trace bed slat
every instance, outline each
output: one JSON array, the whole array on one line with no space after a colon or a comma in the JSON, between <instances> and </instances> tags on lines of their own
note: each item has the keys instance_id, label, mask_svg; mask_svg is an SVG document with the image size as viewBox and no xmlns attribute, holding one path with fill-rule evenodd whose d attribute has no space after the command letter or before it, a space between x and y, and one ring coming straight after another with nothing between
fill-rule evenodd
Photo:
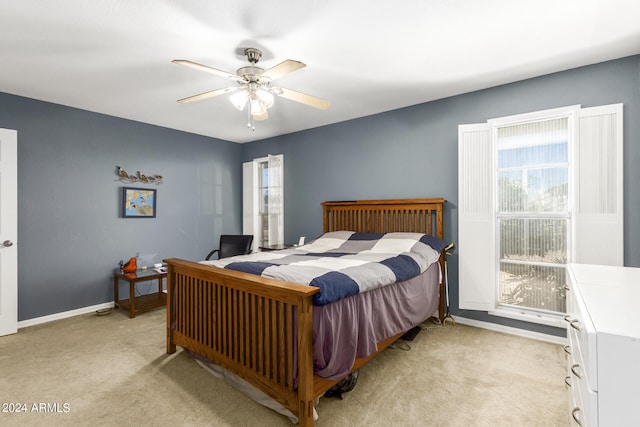
<instances>
[{"instance_id":1,"label":"bed slat","mask_svg":"<svg viewBox=\"0 0 640 427\"><path fill-rule=\"evenodd\" d=\"M443 240L443 211L444 199L431 199L380 200L323 202L323 228L324 232L345 230L366 233L411 232L416 232L433 235Z\"/></svg>"},{"instance_id":2,"label":"bed slat","mask_svg":"<svg viewBox=\"0 0 640 427\"><path fill-rule=\"evenodd\" d=\"M318 292L317 288L267 279L259 286L254 285L257 276L224 270L186 261L171 259L166 261L169 266L168 306L167 317L168 332L167 351L172 353L177 345L189 349L234 372L271 396L293 412L297 412L300 406L300 387L306 381L300 381L297 391L294 382L294 366L301 366L300 376L308 376L313 372L312 354L308 350L295 352L301 346L311 346L311 328L298 333L295 322L311 323L312 295ZM304 401L313 400L313 388L306 385L309 394ZM212 268L217 274L211 275Z\"/></svg>"}]
</instances>

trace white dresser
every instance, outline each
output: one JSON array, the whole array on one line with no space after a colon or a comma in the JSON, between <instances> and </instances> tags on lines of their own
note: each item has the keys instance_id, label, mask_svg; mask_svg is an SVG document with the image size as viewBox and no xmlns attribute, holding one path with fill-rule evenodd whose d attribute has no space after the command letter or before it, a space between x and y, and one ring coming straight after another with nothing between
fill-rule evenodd
<instances>
[{"instance_id":1,"label":"white dresser","mask_svg":"<svg viewBox=\"0 0 640 427\"><path fill-rule=\"evenodd\" d=\"M570 264L568 268L567 317L568 343L566 347L568 366L566 381L569 392L569 417L571 425L610 427L640 426L640 268L617 267L579 264Z\"/></svg>"}]
</instances>

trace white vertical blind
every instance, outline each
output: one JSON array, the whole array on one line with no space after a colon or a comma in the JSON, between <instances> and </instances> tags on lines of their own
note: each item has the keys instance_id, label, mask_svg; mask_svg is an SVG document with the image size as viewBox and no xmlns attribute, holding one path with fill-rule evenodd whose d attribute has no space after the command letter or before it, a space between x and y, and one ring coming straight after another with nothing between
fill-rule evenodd
<instances>
[{"instance_id":1,"label":"white vertical blind","mask_svg":"<svg viewBox=\"0 0 640 427\"><path fill-rule=\"evenodd\" d=\"M583 184L580 188L578 210L583 213L610 214L616 214L618 194L616 190L616 160L618 156L616 118L616 113L586 116L581 118L579 129L584 150L580 150L579 159L581 178Z\"/></svg>"},{"instance_id":2,"label":"white vertical blind","mask_svg":"<svg viewBox=\"0 0 640 427\"><path fill-rule=\"evenodd\" d=\"M492 211L492 203L491 194L492 170L489 166L492 162L492 153L488 131L488 126L462 125L459 130L461 136L460 143L463 147L459 150L460 162L465 166L459 171L460 183L465 190L460 196L461 210L466 214L485 214Z\"/></svg>"},{"instance_id":3,"label":"white vertical blind","mask_svg":"<svg viewBox=\"0 0 640 427\"><path fill-rule=\"evenodd\" d=\"M495 260L494 251L495 239L494 235L493 168L493 158L491 141L488 124L459 125L458 155L459 159L458 173L459 193L458 239L457 246L459 257L459 308L488 311L495 307Z\"/></svg>"},{"instance_id":4,"label":"white vertical blind","mask_svg":"<svg viewBox=\"0 0 640 427\"><path fill-rule=\"evenodd\" d=\"M568 212L568 186L569 140L568 117L538 121L502 127L498 127L496 132L498 163L499 199L498 212L528 212L537 211L550 212L557 211Z\"/></svg>"},{"instance_id":5,"label":"white vertical blind","mask_svg":"<svg viewBox=\"0 0 640 427\"><path fill-rule=\"evenodd\" d=\"M256 251L260 243L255 237L255 236L259 231L258 219L259 220L257 208L258 204L257 179L256 162L249 162L243 163L243 234L254 235L254 239L252 245L252 251Z\"/></svg>"},{"instance_id":6,"label":"white vertical blind","mask_svg":"<svg viewBox=\"0 0 640 427\"><path fill-rule=\"evenodd\" d=\"M623 160L623 104L616 104L589 108L580 110L578 129L579 133L577 178L575 236L575 262L622 266L624 262Z\"/></svg>"},{"instance_id":7,"label":"white vertical blind","mask_svg":"<svg viewBox=\"0 0 640 427\"><path fill-rule=\"evenodd\" d=\"M283 155L268 155L268 199L269 221L269 244L271 245L284 243L284 199L283 178L284 164Z\"/></svg>"}]
</instances>

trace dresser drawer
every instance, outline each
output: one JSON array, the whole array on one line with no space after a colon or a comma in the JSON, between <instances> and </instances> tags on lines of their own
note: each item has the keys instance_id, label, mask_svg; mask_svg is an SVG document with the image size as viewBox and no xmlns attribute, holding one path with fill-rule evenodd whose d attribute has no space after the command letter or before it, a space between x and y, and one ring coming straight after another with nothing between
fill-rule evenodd
<instances>
[{"instance_id":1,"label":"dresser drawer","mask_svg":"<svg viewBox=\"0 0 640 427\"><path fill-rule=\"evenodd\" d=\"M568 398L568 403L569 425L573 426L577 426L584 425L582 422L583 418L581 407L581 399L579 389L574 387L575 383L572 379L570 373L569 373L565 379L569 391Z\"/></svg>"},{"instance_id":2,"label":"dresser drawer","mask_svg":"<svg viewBox=\"0 0 640 427\"><path fill-rule=\"evenodd\" d=\"M565 350L568 354L567 359L567 375L565 381L569 391L569 417L570 425L580 426L596 426L598 414L597 393L590 389L586 370L584 368L584 363L583 354L579 349L579 344L577 341L577 334L569 331L568 336L568 344Z\"/></svg>"},{"instance_id":3,"label":"dresser drawer","mask_svg":"<svg viewBox=\"0 0 640 427\"><path fill-rule=\"evenodd\" d=\"M586 427L591 426L598 426L598 394L589 389L586 381L573 378L570 378L568 381L574 380L570 387L571 391L569 395L569 425Z\"/></svg>"},{"instance_id":4,"label":"dresser drawer","mask_svg":"<svg viewBox=\"0 0 640 427\"><path fill-rule=\"evenodd\" d=\"M572 370L586 380L590 389L594 391L598 391L597 376L597 347L596 332L583 302L578 293L574 291L570 288L568 295L570 301L568 307L570 311L565 318L567 322L567 335L574 361L569 367L576 365Z\"/></svg>"},{"instance_id":5,"label":"dresser drawer","mask_svg":"<svg viewBox=\"0 0 640 427\"><path fill-rule=\"evenodd\" d=\"M597 382L597 373L596 356L588 357L590 356L585 349L585 347L588 343L581 342L579 332L569 328L567 332L568 339L571 350L571 356L568 360L568 369L572 377L586 381L590 388L596 391L592 384ZM592 377L596 378L592 381Z\"/></svg>"},{"instance_id":6,"label":"dresser drawer","mask_svg":"<svg viewBox=\"0 0 640 427\"><path fill-rule=\"evenodd\" d=\"M588 381L584 378L580 379L575 379L574 386L579 392L579 399L576 403L578 410L572 409L571 416L574 420L580 420L580 422L583 427L590 426L598 426L598 394L589 388Z\"/></svg>"}]
</instances>

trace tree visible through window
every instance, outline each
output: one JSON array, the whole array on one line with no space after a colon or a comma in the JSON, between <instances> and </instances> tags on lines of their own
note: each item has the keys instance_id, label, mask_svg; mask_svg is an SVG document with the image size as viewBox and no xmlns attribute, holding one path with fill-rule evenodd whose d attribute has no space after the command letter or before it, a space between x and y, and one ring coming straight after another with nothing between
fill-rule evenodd
<instances>
[{"instance_id":1,"label":"tree visible through window","mask_svg":"<svg viewBox=\"0 0 640 427\"><path fill-rule=\"evenodd\" d=\"M498 305L513 306L562 314L565 310L565 270L568 257L570 221L569 198L569 142L568 121L567 117L500 127L496 128L498 186L496 219L497 223L499 260L498 287Z\"/></svg>"}]
</instances>

